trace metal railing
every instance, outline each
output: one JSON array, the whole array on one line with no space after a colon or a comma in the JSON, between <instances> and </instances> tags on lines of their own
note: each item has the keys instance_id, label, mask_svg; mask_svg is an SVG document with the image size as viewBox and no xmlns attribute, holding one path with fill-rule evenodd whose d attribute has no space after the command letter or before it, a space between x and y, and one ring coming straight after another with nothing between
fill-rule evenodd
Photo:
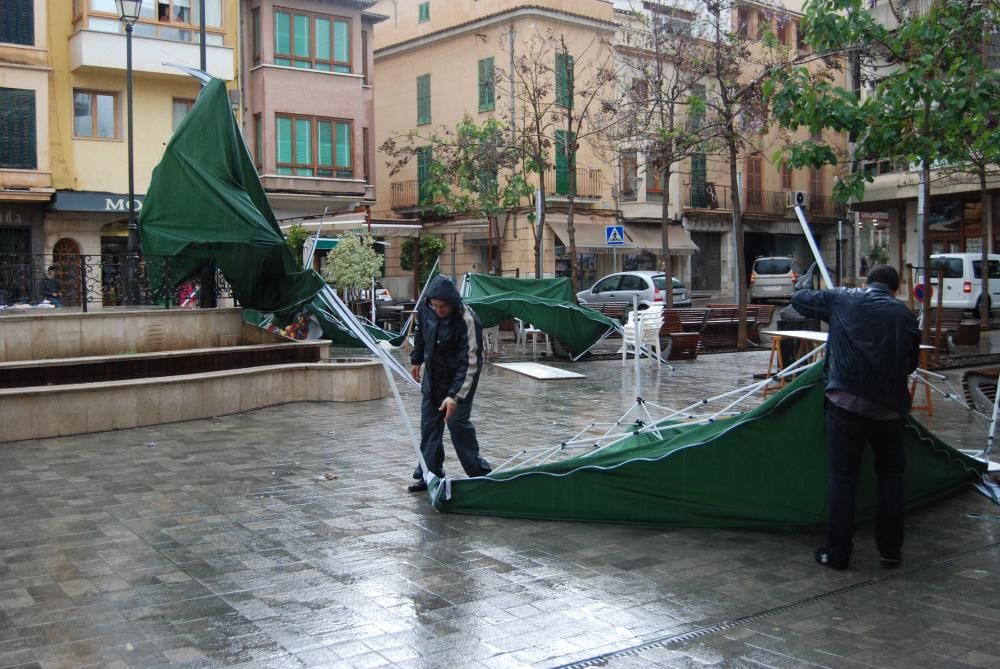
<instances>
[{"instance_id":1,"label":"metal railing","mask_svg":"<svg viewBox=\"0 0 1000 669\"><path fill-rule=\"evenodd\" d=\"M124 306L126 302L126 287L127 259L125 254L98 256L94 255L9 253L0 255L0 306L8 308L58 302L61 307L74 307L87 311L94 306ZM197 278L175 285L181 265L187 266L188 259L170 256L141 256L137 264L136 281L137 302L139 306L156 306L167 308L197 306L201 293L201 282ZM232 289L220 272L216 270L214 294L216 298L235 298ZM150 274L162 275L161 286L154 289L150 282ZM47 276L48 268L53 268L53 277Z\"/></svg>"},{"instance_id":2,"label":"metal railing","mask_svg":"<svg viewBox=\"0 0 1000 669\"><path fill-rule=\"evenodd\" d=\"M702 186L695 184L686 184L681 190L681 204L684 209L717 209L729 211L733 208L730 201L731 193L729 186L720 186L709 183ZM741 204L744 213L782 216L791 215L788 205L788 193L784 191L747 191L742 193ZM825 216L842 216L846 211L846 206L828 197L810 192L808 203L808 211L814 215Z\"/></svg>"},{"instance_id":3,"label":"metal railing","mask_svg":"<svg viewBox=\"0 0 1000 669\"><path fill-rule=\"evenodd\" d=\"M590 199L600 199L603 193L604 185L603 175L600 169L584 167L577 167L576 171L575 196ZM557 170L549 167L545 172L545 183L547 195L564 196L569 195L569 170Z\"/></svg>"}]
</instances>

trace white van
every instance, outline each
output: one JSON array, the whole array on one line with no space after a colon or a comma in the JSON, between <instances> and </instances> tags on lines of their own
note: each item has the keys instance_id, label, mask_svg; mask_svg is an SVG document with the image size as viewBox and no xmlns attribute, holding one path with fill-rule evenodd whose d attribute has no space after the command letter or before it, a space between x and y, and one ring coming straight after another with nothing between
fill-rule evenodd
<instances>
[{"instance_id":1,"label":"white van","mask_svg":"<svg viewBox=\"0 0 1000 669\"><path fill-rule=\"evenodd\" d=\"M981 253L975 253L947 253L931 255L931 284L935 287L930 304L936 307L938 298L937 291L942 290L942 307L947 308L956 308L973 311L977 316L980 309L980 298L982 293L981 268ZM989 277L990 309L1000 308L1000 255L992 254L988 256ZM938 268L943 268L943 289L938 286Z\"/></svg>"}]
</instances>

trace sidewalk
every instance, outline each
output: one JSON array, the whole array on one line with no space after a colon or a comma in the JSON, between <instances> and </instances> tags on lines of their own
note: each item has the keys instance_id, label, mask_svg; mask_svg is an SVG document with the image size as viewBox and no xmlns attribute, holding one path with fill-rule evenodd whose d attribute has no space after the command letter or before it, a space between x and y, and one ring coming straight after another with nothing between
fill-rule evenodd
<instances>
[{"instance_id":1,"label":"sidewalk","mask_svg":"<svg viewBox=\"0 0 1000 669\"><path fill-rule=\"evenodd\" d=\"M430 509L425 496L405 493L415 461L405 428L390 399L356 404L299 403L219 418L107 433L0 445L0 667L374 667L558 667L593 659L591 667L1000 667L1000 641L994 638L1000 617L1000 509L972 490L908 517L904 567L894 571L880 569L869 526L860 529L850 571L834 572L814 564L812 553L822 540L821 530L734 531L565 523L441 514ZM618 415L630 406L637 391L632 361L594 360L562 365L587 376L583 380L543 382L491 366L483 374L474 416L485 453L495 464L517 449L563 439L591 419ZM748 383L767 366L768 351L706 355L676 364L673 372L641 364L638 393L673 407ZM975 448L985 444L985 432L957 406L937 400L931 426L955 446ZM418 394L403 390L413 420L418 416ZM1000 334L990 333L986 352L1000 351ZM449 446L448 472L460 473Z\"/></svg>"}]
</instances>

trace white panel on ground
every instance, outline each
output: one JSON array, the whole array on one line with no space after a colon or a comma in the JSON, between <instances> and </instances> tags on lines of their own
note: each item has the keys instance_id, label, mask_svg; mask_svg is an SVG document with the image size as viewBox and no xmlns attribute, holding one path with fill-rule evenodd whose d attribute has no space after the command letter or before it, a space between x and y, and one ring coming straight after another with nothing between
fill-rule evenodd
<instances>
[{"instance_id":1,"label":"white panel on ground","mask_svg":"<svg viewBox=\"0 0 1000 669\"><path fill-rule=\"evenodd\" d=\"M585 375L537 363L529 362L516 362L514 363L491 363L495 366L526 375L541 380L549 380L568 379L585 378Z\"/></svg>"}]
</instances>

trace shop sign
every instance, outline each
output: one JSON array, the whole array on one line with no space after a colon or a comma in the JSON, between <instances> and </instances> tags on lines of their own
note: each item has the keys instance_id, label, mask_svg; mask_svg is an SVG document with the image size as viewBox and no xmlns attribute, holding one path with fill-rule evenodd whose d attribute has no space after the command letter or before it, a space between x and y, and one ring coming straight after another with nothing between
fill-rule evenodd
<instances>
[{"instance_id":1,"label":"shop sign","mask_svg":"<svg viewBox=\"0 0 1000 669\"><path fill-rule=\"evenodd\" d=\"M90 192L58 191L51 206L51 210L62 211L76 211L118 213L127 214L129 210L127 195L111 193ZM137 195L134 199L135 211L139 212L142 208L144 197Z\"/></svg>"}]
</instances>

